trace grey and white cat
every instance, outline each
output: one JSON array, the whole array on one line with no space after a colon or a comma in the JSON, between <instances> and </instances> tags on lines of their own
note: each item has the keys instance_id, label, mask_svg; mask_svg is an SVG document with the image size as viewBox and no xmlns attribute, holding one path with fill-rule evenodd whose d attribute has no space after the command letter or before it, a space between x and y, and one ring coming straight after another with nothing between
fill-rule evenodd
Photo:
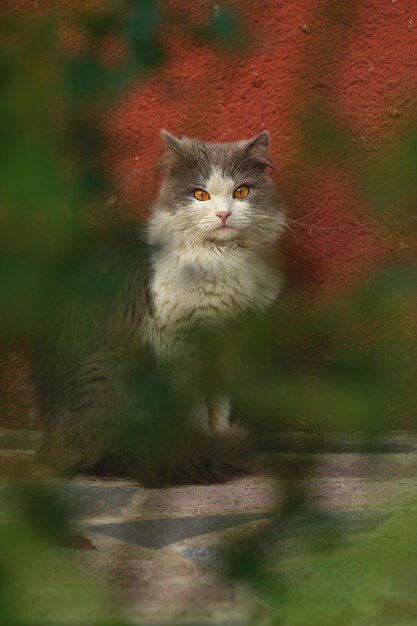
<instances>
[{"instance_id":1,"label":"grey and white cat","mask_svg":"<svg viewBox=\"0 0 417 626\"><path fill-rule=\"evenodd\" d=\"M172 450L166 445L158 449L158 438L147 439L148 430L141 432L140 405L135 415L135 446L124 435L132 411L131 400L126 398L129 376L134 377L135 359L146 350L171 373L174 387L186 389L189 372L198 369L199 350L196 343L193 347L192 334L200 328L220 330L247 312L263 312L277 299L282 280L279 270L268 261L270 249L276 246L285 225L281 199L267 169L271 164L268 156L269 136L266 131L249 140L223 143L213 143L184 137L179 139L163 131L165 150L160 163L166 174L153 207L147 230L147 241L151 250L149 268L145 278L140 262L131 264L121 275L119 294L96 315L88 331L80 331L73 321L71 331L66 330L47 348L48 355L38 367L40 408L46 424L43 451L48 460L57 466L67 470L100 471L132 475L150 485L194 482L207 483L221 481L238 474L245 466L245 438L237 427L229 425L230 402L225 389L209 398L196 396L190 404L190 419L182 424L181 434ZM70 333L83 335L77 341L82 347L69 356L68 345L76 345ZM221 333L217 333L217 342L221 349Z\"/></svg>"}]
</instances>

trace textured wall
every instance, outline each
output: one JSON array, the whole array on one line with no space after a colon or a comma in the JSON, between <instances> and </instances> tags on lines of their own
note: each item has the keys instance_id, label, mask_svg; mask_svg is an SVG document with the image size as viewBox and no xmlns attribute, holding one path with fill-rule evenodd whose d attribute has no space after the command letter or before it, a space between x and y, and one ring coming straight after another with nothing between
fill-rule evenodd
<instances>
[{"instance_id":1,"label":"textured wall","mask_svg":"<svg viewBox=\"0 0 417 626\"><path fill-rule=\"evenodd\" d=\"M145 214L156 191L155 170L161 148L158 131L163 127L178 135L186 134L216 141L243 138L269 128L272 140L272 159L277 169L276 179L288 204L290 218L302 221L293 225L298 244L290 238L288 245L288 272L290 284L326 295L356 283L378 264L413 247L406 219L391 221L371 212L356 185L349 164L337 162L324 153L312 160L305 153L302 127L312 106L326 107L344 127L353 145L359 146L372 158L376 158L413 119L415 97L417 93L417 6L415 0L291 0L244 0L236 3L242 23L242 36L249 44L243 52L227 54L222 50L186 40L179 30L168 26L163 35L168 54L168 62L152 77L138 79L106 121L109 139L105 165L117 184L120 199L129 203L131 210ZM23 382L19 380L19 392L8 391L7 405L0 408L10 426L18 417L32 423L28 403L21 403ZM167 4L183 8L190 21L198 25L211 13L212 4L203 0L173 0ZM13 363L12 367L21 375L24 370Z\"/></svg>"},{"instance_id":2,"label":"textured wall","mask_svg":"<svg viewBox=\"0 0 417 626\"><path fill-rule=\"evenodd\" d=\"M299 244L291 246L290 254L294 277L328 292L353 283L398 247L407 247L407 224L397 223L393 241L388 241L384 222L379 215L372 215L352 182L352 174L346 166L337 165L325 155L312 165L303 155L302 121L314 105L325 106L345 127L352 141L371 154L377 153L414 119L413 98L417 92L417 6L414 0L372 0L350 1L326 0L261 1L245 0L236 4L241 8L242 31L249 42L247 52L229 55L185 42L179 34L168 34L170 61L152 80L137 82L109 120L111 147L109 154L110 169L120 183L125 198L146 207L155 192L154 172L160 148L159 131L162 126L177 134L188 134L211 140L238 139L269 128L272 138L272 159L278 171L276 178L288 203L291 218L303 217L303 227L294 225ZM203 0L172 2L173 6L184 6L197 24L210 6Z\"/></svg>"}]
</instances>

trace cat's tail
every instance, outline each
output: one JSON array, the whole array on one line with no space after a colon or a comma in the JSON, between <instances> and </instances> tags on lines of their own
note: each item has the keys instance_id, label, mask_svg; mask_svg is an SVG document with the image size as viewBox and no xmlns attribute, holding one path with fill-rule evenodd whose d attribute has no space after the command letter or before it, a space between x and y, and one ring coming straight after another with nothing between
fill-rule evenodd
<instances>
[{"instance_id":1,"label":"cat's tail","mask_svg":"<svg viewBox=\"0 0 417 626\"><path fill-rule=\"evenodd\" d=\"M57 432L46 434L37 458L51 466L57 471L66 475L84 473L136 479L147 487L159 487L172 485L197 484L204 485L222 483L251 473L252 458L253 454L248 433L236 425L220 431L207 431L191 428L174 437L160 436L156 437L142 431L139 436L132 436L130 440L111 445L96 441L95 447L87 438L83 446L79 441L74 445L70 445L66 437Z\"/></svg>"},{"instance_id":2,"label":"cat's tail","mask_svg":"<svg viewBox=\"0 0 417 626\"><path fill-rule=\"evenodd\" d=\"M99 471L103 471L107 474L137 478L146 487L159 487L171 485L192 484L208 485L225 482L251 473L251 447L248 433L239 427L233 426L224 430L207 432L200 430L195 430L168 445L161 445L160 440L156 446L148 445L145 450L141 445L136 451L134 446L120 453L113 451L104 461Z\"/></svg>"}]
</instances>

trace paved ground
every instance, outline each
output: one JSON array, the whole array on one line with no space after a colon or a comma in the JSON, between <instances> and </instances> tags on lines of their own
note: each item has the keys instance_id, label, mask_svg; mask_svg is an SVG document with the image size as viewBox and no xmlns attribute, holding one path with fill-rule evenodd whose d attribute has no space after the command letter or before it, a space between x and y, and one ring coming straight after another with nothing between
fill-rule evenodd
<instances>
[{"instance_id":1,"label":"paved ground","mask_svg":"<svg viewBox=\"0 0 417 626\"><path fill-rule=\"evenodd\" d=\"M247 589L222 579L220 547L224 542L266 525L281 492L269 475L256 475L221 486L196 487L192 486L154 490L144 489L131 481L82 478L70 481L54 481L64 499L77 508L77 550L58 550L59 558L68 558L81 574L75 585L77 601L71 595L67 604L59 603L48 617L51 624L89 622L96 610L111 605L121 607L124 617L135 624L213 624L233 626L244 624L254 601ZM358 437L354 435L329 435L316 447L314 472L308 482L312 505L331 512L330 521L336 528L342 524L353 532L375 527L385 519L396 502L417 493L417 436L406 432L394 432L380 439L364 454ZM0 432L0 477L5 485L18 467L25 465L35 475L41 473L31 461L38 435L28 432ZM292 460L305 436L301 433L285 433L276 438L275 452L281 460ZM313 514L300 521L299 533L309 531L320 523ZM92 600L79 600L79 594L85 579L92 587ZM70 583L60 581L61 569L59 575L51 574L52 584L61 589Z\"/></svg>"}]
</instances>

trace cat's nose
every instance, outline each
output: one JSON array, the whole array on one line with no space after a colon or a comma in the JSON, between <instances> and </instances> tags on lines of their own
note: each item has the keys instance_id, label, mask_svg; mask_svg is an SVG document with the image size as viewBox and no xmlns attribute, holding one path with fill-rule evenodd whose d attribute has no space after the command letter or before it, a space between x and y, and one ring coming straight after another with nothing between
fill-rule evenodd
<instances>
[{"instance_id":1,"label":"cat's nose","mask_svg":"<svg viewBox=\"0 0 417 626\"><path fill-rule=\"evenodd\" d=\"M231 213L230 211L220 211L215 214L222 220L223 224L226 224L226 222Z\"/></svg>"}]
</instances>

